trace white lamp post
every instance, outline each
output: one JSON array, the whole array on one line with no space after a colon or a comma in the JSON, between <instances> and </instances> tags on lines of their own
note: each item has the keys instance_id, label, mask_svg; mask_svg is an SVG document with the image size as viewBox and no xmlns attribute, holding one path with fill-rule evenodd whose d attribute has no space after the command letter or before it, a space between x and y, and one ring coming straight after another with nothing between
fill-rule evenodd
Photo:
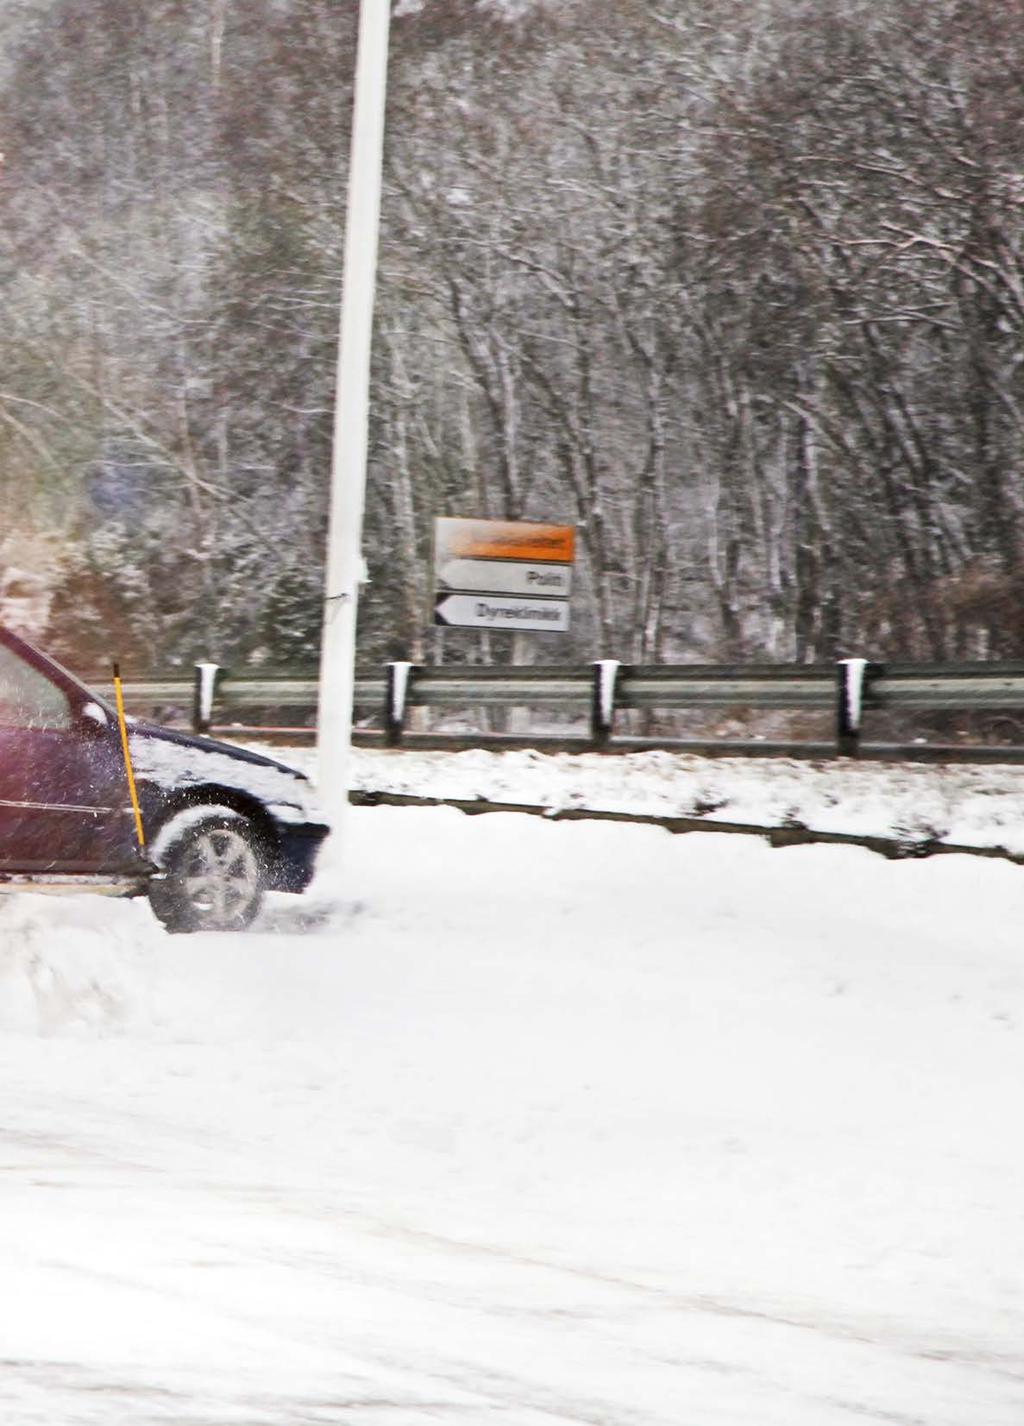
<instances>
[{"instance_id":1,"label":"white lamp post","mask_svg":"<svg viewBox=\"0 0 1024 1426\"><path fill-rule=\"evenodd\" d=\"M319 796L336 832L340 831L348 805L348 797L358 591L363 574L362 535L368 437L370 363L378 242L387 66L391 0L360 0L359 29L339 340L318 715Z\"/></svg>"}]
</instances>

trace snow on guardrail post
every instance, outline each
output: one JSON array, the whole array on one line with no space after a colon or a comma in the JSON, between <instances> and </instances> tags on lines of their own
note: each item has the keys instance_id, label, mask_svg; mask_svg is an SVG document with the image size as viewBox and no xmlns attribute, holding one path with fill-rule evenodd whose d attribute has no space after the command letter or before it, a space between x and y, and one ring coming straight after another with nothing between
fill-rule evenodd
<instances>
[{"instance_id":1,"label":"snow on guardrail post","mask_svg":"<svg viewBox=\"0 0 1024 1426\"><path fill-rule=\"evenodd\" d=\"M862 658L847 658L838 661L837 710L837 750L841 756L857 757L859 753L859 743L865 698L871 682L884 672L884 666Z\"/></svg>"},{"instance_id":2,"label":"snow on guardrail post","mask_svg":"<svg viewBox=\"0 0 1024 1426\"><path fill-rule=\"evenodd\" d=\"M384 717L385 746L396 747L400 745L403 734L407 696L411 672L414 666L409 662L389 662L386 667L386 693Z\"/></svg>"},{"instance_id":3,"label":"snow on guardrail post","mask_svg":"<svg viewBox=\"0 0 1024 1426\"><path fill-rule=\"evenodd\" d=\"M617 683L621 661L606 659L594 661L591 709L591 740L596 749L605 748L609 745L613 729Z\"/></svg>"},{"instance_id":4,"label":"snow on guardrail post","mask_svg":"<svg viewBox=\"0 0 1024 1426\"><path fill-rule=\"evenodd\" d=\"M201 662L195 665L194 674L192 720L193 733L200 734L208 733L212 722L213 707L218 685L224 669L216 663Z\"/></svg>"}]
</instances>

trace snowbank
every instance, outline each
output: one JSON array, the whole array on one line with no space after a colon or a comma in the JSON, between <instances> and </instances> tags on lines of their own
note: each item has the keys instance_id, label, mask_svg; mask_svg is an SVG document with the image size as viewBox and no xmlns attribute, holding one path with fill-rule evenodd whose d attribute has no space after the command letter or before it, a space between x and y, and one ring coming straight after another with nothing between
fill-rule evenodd
<instances>
[{"instance_id":1,"label":"snowbank","mask_svg":"<svg viewBox=\"0 0 1024 1426\"><path fill-rule=\"evenodd\" d=\"M909 843L935 841L965 846L1001 848L1013 855L1024 856L1024 766L904 765L837 760L819 764L782 759L708 759L657 751L620 755L471 751L461 753L355 750L354 783L362 789L539 804L553 809L580 807L750 824L770 828L798 824L817 831L892 838Z\"/></svg>"}]
</instances>

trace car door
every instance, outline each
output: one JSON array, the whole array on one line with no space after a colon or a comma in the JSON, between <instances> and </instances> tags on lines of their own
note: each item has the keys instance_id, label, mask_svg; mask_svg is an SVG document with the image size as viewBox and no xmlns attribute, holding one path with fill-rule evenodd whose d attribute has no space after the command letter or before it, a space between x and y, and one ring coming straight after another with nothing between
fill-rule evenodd
<instances>
[{"instance_id":1,"label":"car door","mask_svg":"<svg viewBox=\"0 0 1024 1426\"><path fill-rule=\"evenodd\" d=\"M117 728L97 704L91 718L73 693L16 649L0 641L0 868L6 871L63 873L125 871L137 866L125 773L120 756Z\"/></svg>"}]
</instances>

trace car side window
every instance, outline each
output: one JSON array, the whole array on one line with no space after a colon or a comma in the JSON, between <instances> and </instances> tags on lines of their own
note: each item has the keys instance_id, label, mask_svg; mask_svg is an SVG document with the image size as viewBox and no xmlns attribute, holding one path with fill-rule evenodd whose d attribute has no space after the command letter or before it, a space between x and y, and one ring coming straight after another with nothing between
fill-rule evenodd
<instances>
[{"instance_id":1,"label":"car side window","mask_svg":"<svg viewBox=\"0 0 1024 1426\"><path fill-rule=\"evenodd\" d=\"M42 730L66 730L72 726L70 702L65 693L48 678L6 646L0 642L0 726Z\"/></svg>"}]
</instances>

